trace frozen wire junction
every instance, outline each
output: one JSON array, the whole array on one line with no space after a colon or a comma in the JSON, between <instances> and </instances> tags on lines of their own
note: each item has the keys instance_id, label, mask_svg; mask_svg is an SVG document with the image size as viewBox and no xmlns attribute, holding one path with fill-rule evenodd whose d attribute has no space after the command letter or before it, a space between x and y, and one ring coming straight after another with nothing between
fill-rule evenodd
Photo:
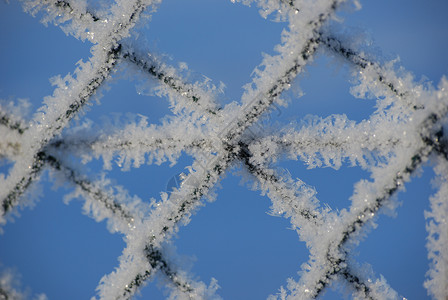
<instances>
[{"instance_id":1,"label":"frozen wire junction","mask_svg":"<svg viewBox=\"0 0 448 300\"><path fill-rule=\"evenodd\" d=\"M73 72L53 80L56 88L29 120L20 116L20 104L0 106L0 158L15 163L0 179L0 225L10 222L15 211L30 204L31 189L47 170L73 187L70 197L81 197L88 215L98 221L107 220L110 231L120 233L126 244L116 268L100 280L96 297L102 299L130 299L157 274L163 276L173 299L220 299L218 283L212 278L209 285L198 280L175 263L176 255L167 249L181 226L186 226L195 213L218 193L215 188L232 167L241 166L255 189L270 197L272 214L287 218L309 250L308 262L297 269L301 275L286 281L269 299L313 299L319 297L334 283L342 285L357 299L396 299L400 297L383 277L378 277L359 266L352 252L384 209L394 210L398 203L395 196L429 160L437 177L438 191L430 199L431 211L427 212L428 254L431 261L425 285L433 299L444 299L448 296L447 207L448 151L446 133L446 119L448 108L448 81L443 77L437 87L415 81L409 73L389 63L381 63L355 47L349 37L343 37L332 27L341 7L359 4L346 1L241 1L247 5L258 5L263 17L272 15L288 24L274 56L266 55L255 71L240 100L222 105L215 93L219 88L184 78L181 71L141 46L135 46L131 38L136 26L149 21L162 1L121 1L96 7L84 1L22 1L28 13L43 15L43 21L60 27L67 34L92 44L89 61L79 63ZM374 97L377 102L375 112L367 119L357 122L340 115L313 119L300 125L291 125L278 131L261 121L275 106L285 105L281 95L291 87L320 49L343 60L354 70L357 83L351 90L359 97ZM101 89L124 63L141 76L156 79L158 93L168 99L173 115L161 124L150 124L144 116L126 125L99 129L92 126L70 126L88 104L101 95ZM177 162L183 152L195 158L178 188L151 202L143 201L121 187L113 187L106 176L102 180L93 179L72 163L71 157L81 158L85 161L101 157L107 172L115 161L126 170L148 163ZM338 169L344 164L359 166L371 174L371 178L361 180L355 185L350 206L339 211L333 210L317 199L313 188L276 168L278 161L291 158L303 160L310 168L329 167ZM0 278L0 297L13 299L21 297L11 283L11 273Z\"/></svg>"}]
</instances>

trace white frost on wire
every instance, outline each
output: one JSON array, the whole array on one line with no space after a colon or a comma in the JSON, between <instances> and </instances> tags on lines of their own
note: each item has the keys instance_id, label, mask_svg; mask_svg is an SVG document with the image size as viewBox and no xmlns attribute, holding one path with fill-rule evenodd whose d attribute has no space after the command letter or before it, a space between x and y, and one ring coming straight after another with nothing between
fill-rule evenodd
<instances>
[{"instance_id":1,"label":"white frost on wire","mask_svg":"<svg viewBox=\"0 0 448 300\"><path fill-rule=\"evenodd\" d=\"M397 299L398 295L383 278L359 266L351 253L370 229L374 228L377 215L387 209L395 210L398 203L394 196L423 164L433 156L439 189L430 200L432 210L427 213L428 249L431 265L425 286L434 298L447 298L447 192L447 152L443 129L448 108L448 82L444 77L437 88L416 82L410 73L395 67L396 62L381 64L369 61L362 54L347 50L342 42L328 33L337 8L346 1L326 0L313 1L307 0L241 0L244 5L257 4L263 17L274 15L275 20L287 21L287 27L282 33L280 44L275 47L276 55L266 55L253 73L252 81L245 86L241 100L219 108L215 96L223 89L208 82L187 83L188 76L180 75L186 68L173 68L149 52L139 49L127 40L142 15L150 15L161 1L117 1L107 9L93 10L86 1L30 0L24 1L24 8L33 15L43 14L43 22L61 27L65 33L92 44L91 57L87 62L79 61L73 73L53 78L54 93L44 99L43 105L29 122L8 105L0 106L0 158L16 162L7 177L0 176L1 224L5 223L9 212L26 203L24 195L39 178L43 168L50 168L55 182L67 182L74 189L65 199L78 198L84 199L84 212L98 221L107 220L110 231L121 233L126 243L117 268L102 278L97 289L100 299L129 299L154 277L160 275L171 290L170 299L219 299L217 281L212 278L209 285L195 279L175 264L176 256L166 249L182 225L187 226L193 214L209 200L214 200L214 188L230 168L242 164L254 188L271 198L271 214L286 217L310 251L309 261L302 265L299 280L291 279L271 299L309 299L318 297L326 288L339 283L347 288L355 299ZM341 56L351 64L356 82L351 91L355 97L376 99L376 111L366 120L355 122L341 114L324 118L311 116L274 134L253 134L251 129L275 103L285 105L280 95L292 86L294 80L314 58L318 47L325 47ZM167 98L174 116L166 117L159 125L151 124L144 115L123 124L115 124L99 131L88 123L62 132L93 96L98 96L102 85L122 62L140 77L156 81L156 88L150 83L151 93ZM79 156L85 163L93 159L103 158L105 172L113 168L113 162L125 171L147 164L175 163L184 152L195 158L179 187L148 204L111 181L104 174L100 179L92 180L65 158L69 153ZM370 179L361 180L355 185L350 207L337 212L317 200L315 189L299 179L292 179L289 173L279 171L273 166L284 157L303 161L310 168L332 167L337 170L344 165L359 166L370 173ZM0 278L0 292L12 298L19 294L11 287L9 276Z\"/></svg>"},{"instance_id":2,"label":"white frost on wire","mask_svg":"<svg viewBox=\"0 0 448 300\"><path fill-rule=\"evenodd\" d=\"M431 262L429 271L427 273L427 279L424 284L427 289L429 294L436 299L444 299L448 293L448 251L446 251L448 244L448 164L446 158L439 157L436 159L437 163L434 169L436 174L435 182L438 187L437 193L430 198L430 211L425 211L425 217L427 220L427 224L426 228L428 232L427 244L428 252L428 257Z\"/></svg>"},{"instance_id":3,"label":"white frost on wire","mask_svg":"<svg viewBox=\"0 0 448 300\"><path fill-rule=\"evenodd\" d=\"M0 299L23 300L27 299L31 299L30 296L30 290L26 289L25 291L21 291L18 273L10 269L0 271ZM32 297L33 300L48 300L47 296L44 294L37 294Z\"/></svg>"}]
</instances>

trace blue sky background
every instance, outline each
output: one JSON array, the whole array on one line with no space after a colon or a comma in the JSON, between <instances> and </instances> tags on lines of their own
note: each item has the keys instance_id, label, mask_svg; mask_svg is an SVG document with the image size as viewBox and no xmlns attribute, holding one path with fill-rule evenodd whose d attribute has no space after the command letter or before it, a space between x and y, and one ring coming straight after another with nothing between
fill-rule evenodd
<instances>
[{"instance_id":1,"label":"blue sky background","mask_svg":"<svg viewBox=\"0 0 448 300\"><path fill-rule=\"evenodd\" d=\"M264 299L286 283L288 277L299 278L297 272L308 259L308 251L295 232L289 229L289 220L268 216L270 200L240 184L240 177L236 169L223 178L216 202L208 204L197 213L187 227L182 228L174 241L178 254L196 258L191 271L207 284L213 276L221 286L219 293L225 299ZM117 264L117 259L125 245L120 235L108 233L104 222L99 224L81 213L81 201L72 201L68 206L63 203L64 189L53 190L44 174L42 182L42 196L34 209L25 209L16 221L6 225L0 239L0 261L4 267L17 269L22 277L22 284L34 293L46 293L50 299L88 299L95 294L95 288L103 275L111 272ZM222 102L238 101L252 71L261 62L261 52L273 53L273 46L279 43L281 31L285 25L261 18L256 9L222 0L198 0L184 1L166 0L153 16L148 28L138 30L147 38L150 51L168 54L174 64L185 61L198 79L203 74L217 84L221 81L227 86ZM420 78L424 76L437 84L443 74L448 74L448 1L436 0L362 1L363 9L352 13L340 13L345 19L344 25L354 28L353 32L362 29L379 49L377 53L386 58L400 57L402 65ZM41 25L38 19L25 14L18 3L1 1L0 6L0 99L28 98L33 105L31 111L38 108L44 96L52 94L53 88L47 79L59 74L64 75L74 70L76 61L88 59L90 46L64 34L58 27ZM428 197L432 192L430 182L433 172L426 166L421 177L415 178L398 197L403 204L397 211L397 217L382 216L376 221L379 225L357 248L358 262L371 264L376 274L382 274L396 291L409 299L427 299L423 283L428 264L425 242L426 235L423 211L428 208ZM305 95L298 99L293 97L289 106L273 112L272 119L285 124L311 113L325 117L334 113L346 113L350 119L361 120L373 111L373 101L355 99L349 93L349 73L346 66L320 54L301 77L299 85ZM110 85L99 105L95 104L83 117L98 121L101 115L130 112L148 115L150 121L156 123L169 112L165 99L137 94L135 86L138 82L120 74ZM307 170L301 162L283 161L278 165L317 189L319 200L336 209L347 207L354 183L369 175L358 168L324 169ZM165 190L170 179L191 164L191 158L184 155L173 168L167 164L146 166L125 173L116 168L109 174L115 181L143 199L159 198L159 192ZM164 299L163 293L152 283L142 290L142 299ZM323 299L338 299L343 297L328 289ZM102 162L92 162L89 166L95 174ZM2 164L0 170L5 173L9 164Z\"/></svg>"}]
</instances>

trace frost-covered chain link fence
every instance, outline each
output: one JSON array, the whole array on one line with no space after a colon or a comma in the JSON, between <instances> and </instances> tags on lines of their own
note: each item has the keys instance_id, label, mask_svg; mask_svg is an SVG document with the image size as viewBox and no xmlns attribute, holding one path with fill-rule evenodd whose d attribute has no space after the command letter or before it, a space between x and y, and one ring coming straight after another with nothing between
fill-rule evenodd
<instances>
[{"instance_id":1,"label":"frost-covered chain link fence","mask_svg":"<svg viewBox=\"0 0 448 300\"><path fill-rule=\"evenodd\" d=\"M121 1L94 9L84 1L59 0L23 1L24 9L32 14L43 14L43 21L61 27L65 33L92 44L90 60L79 63L73 74L55 80L56 88L30 120L25 120L15 113L13 107L0 106L0 158L15 161L9 173L0 178L1 224L6 224L15 210L28 204L29 190L42 176L43 170L48 169L74 187L73 197L81 197L89 214L98 221L106 219L111 232L121 233L126 243L117 268L100 280L97 296L101 299L129 299L156 274L163 274L174 299L219 299L218 285L213 279L209 285L197 280L174 264L164 246L208 199L213 199L213 189L231 167L240 164L246 169L256 189L268 195L272 202L272 213L287 218L309 250L309 261L302 266L302 277L290 280L271 299L316 299L334 282L345 285L355 299L398 299L399 295L384 280L364 271L353 258L351 251L373 224L379 212L386 207L393 210L397 204L393 197L423 164L431 160L438 178L439 190L430 200L432 210L428 214L428 249L431 263L425 287L434 299L448 298L447 243L448 147L444 129L448 108L448 81L443 78L437 88L415 82L409 74L391 64L380 64L355 48L347 37L340 37L332 28L332 23L341 6L359 4L340 0L296 1L273 0L267 1L241 1L248 5L258 5L264 17L272 14L288 23L275 56L266 56L255 72L240 101L221 106L216 99L213 88L190 82L181 76L181 72L146 50L133 46L129 38L138 22L148 22L161 0L143 0ZM315 120L307 125L296 128L287 128L274 134L262 127L261 118L282 103L281 95L312 60L317 50L322 48L342 58L356 71L359 83L352 89L361 97L369 94L377 99L377 110L366 120L356 122L339 115ZM168 99L175 116L161 125L151 125L142 117L139 122L98 132L90 128L68 129L70 122L99 91L119 65L125 63L131 65L143 75L157 79L159 92ZM111 187L106 177L100 181L91 180L70 163L70 154L88 160L102 156L107 170L113 159L126 168L137 167L146 162L176 161L183 151L196 158L176 189L169 193L162 193L160 200L147 203L121 189ZM357 182L348 210L334 211L316 200L314 188L275 170L277 161L286 157L299 158L312 167L339 167L346 162L359 166L371 173L371 179ZM12 287L9 273L0 278L0 299L19 298L21 294Z\"/></svg>"}]
</instances>

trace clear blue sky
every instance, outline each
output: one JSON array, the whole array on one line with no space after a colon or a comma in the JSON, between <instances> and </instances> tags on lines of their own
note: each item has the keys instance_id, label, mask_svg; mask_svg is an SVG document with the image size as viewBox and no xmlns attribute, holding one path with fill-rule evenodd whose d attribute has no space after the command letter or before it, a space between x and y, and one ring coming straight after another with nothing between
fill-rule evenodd
<instances>
[{"instance_id":1,"label":"clear blue sky","mask_svg":"<svg viewBox=\"0 0 448 300\"><path fill-rule=\"evenodd\" d=\"M270 200L240 184L238 172L230 172L222 182L217 201L201 209L188 226L181 229L175 243L177 252L188 257L197 257L191 271L208 284L211 277L216 278L221 287L219 293L225 299L264 299L286 283L288 277L299 278L297 272L308 259L307 249L294 231L289 230L289 220L268 216ZM120 235L108 233L104 222L99 224L81 213L81 202L73 201L68 205L63 203L64 189L53 190L45 174L42 181L42 196L34 209L26 208L15 222L6 225L0 239L0 261L3 267L14 267L22 276L22 284L34 293L46 293L50 299L89 299L102 276L111 272L117 265L117 259L125 245ZM148 28L138 30L147 37L149 50L169 55L174 63L185 61L198 79L202 73L218 85L221 80L227 87L222 101L238 101L252 71L261 61L261 53L273 53L273 46L279 43L283 24L261 18L256 9L222 0L202 0L182 1L166 0L153 16ZM448 2L441 0L381 0L377 1L361 1L363 7L360 11L342 14L352 32L363 30L378 49L377 54L389 59L399 56L404 67L413 72L418 79L424 76L437 84L443 74L448 74ZM59 74L64 75L74 70L76 61L88 59L90 46L64 34L58 27L41 25L38 19L25 14L16 0L7 5L4 0L0 4L0 99L29 98L33 111L38 108L43 98L54 91L48 79ZM382 216L377 220L378 226L357 248L359 263L370 263L376 275L382 274L396 291L409 299L427 299L423 283L428 264L425 242L426 235L423 211L428 208L428 197L432 192L430 182L433 172L425 167L423 175L413 180L399 197L403 205L398 209L396 217ZM349 118L359 120L367 117L373 110L373 101L354 99L349 93L349 73L343 64L319 55L301 78L299 85L305 95L299 99L293 98L288 108L281 108L274 118L285 124L309 114L325 117L334 113L346 113ZM124 76L115 76L99 105L94 104L83 117L98 121L101 115L130 112L146 115L155 123L169 111L165 99L137 94L135 85L139 83ZM335 209L347 208L354 183L369 175L357 168L307 170L300 161L283 161L278 165L317 189L319 200ZM173 168L167 164L146 166L125 173L116 168L109 175L145 201L152 197L159 198L159 192L166 190L168 181L191 163L191 158L184 155ZM142 299L164 299L163 295L153 282L142 290ZM337 299L342 297L329 290L323 299ZM0 172L7 170L9 164L0 164ZM99 162L88 166L98 171Z\"/></svg>"}]
</instances>

